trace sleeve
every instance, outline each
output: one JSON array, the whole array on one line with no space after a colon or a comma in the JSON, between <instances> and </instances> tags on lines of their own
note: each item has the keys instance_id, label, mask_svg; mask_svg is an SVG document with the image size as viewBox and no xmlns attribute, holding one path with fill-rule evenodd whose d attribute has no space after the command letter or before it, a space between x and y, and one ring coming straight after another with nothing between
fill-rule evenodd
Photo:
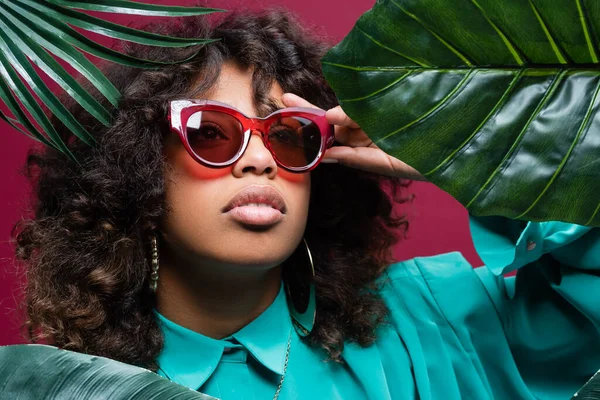
<instances>
[{"instance_id":1,"label":"sleeve","mask_svg":"<svg viewBox=\"0 0 600 400\"><path fill-rule=\"evenodd\" d=\"M575 382L584 382L600 369L600 229L559 222L529 222L496 217L470 217L471 232L476 249L486 266L475 270L484 285L497 311L509 345L521 375L532 393L538 398L545 398L545 394L561 387L572 387ZM516 275L508 277L504 275L515 271Z\"/></svg>"}]
</instances>

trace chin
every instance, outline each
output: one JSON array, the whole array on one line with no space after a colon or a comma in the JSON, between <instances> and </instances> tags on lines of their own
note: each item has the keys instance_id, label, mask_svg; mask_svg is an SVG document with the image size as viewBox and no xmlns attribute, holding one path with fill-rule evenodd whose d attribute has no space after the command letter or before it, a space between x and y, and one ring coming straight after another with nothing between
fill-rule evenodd
<instances>
[{"instance_id":1,"label":"chin","mask_svg":"<svg viewBox=\"0 0 600 400\"><path fill-rule=\"evenodd\" d=\"M235 265L260 266L264 268L271 268L280 264L288 258L294 251L297 245L301 240L301 236L294 240L292 240L296 235L278 233L277 235L270 235L266 232L255 231L251 230L239 235L227 242L227 247L219 252L219 258L229 264Z\"/></svg>"}]
</instances>

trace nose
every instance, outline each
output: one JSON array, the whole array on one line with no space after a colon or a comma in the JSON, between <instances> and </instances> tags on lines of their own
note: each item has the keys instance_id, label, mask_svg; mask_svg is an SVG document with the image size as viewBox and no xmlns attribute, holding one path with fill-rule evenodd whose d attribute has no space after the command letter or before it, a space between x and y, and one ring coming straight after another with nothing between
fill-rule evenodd
<instances>
[{"instance_id":1,"label":"nose","mask_svg":"<svg viewBox=\"0 0 600 400\"><path fill-rule=\"evenodd\" d=\"M258 175L266 174L269 179L276 177L278 167L270 151L266 148L261 136L261 131L253 130L247 147L245 151L238 161L234 164L232 173L237 177L241 177L249 172Z\"/></svg>"}]
</instances>

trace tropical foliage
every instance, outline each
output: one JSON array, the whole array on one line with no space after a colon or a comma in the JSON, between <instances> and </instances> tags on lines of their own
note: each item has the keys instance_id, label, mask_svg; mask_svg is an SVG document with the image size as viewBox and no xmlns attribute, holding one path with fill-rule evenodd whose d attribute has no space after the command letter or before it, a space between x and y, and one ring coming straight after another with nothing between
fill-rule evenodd
<instances>
[{"instance_id":1,"label":"tropical foliage","mask_svg":"<svg viewBox=\"0 0 600 400\"><path fill-rule=\"evenodd\" d=\"M181 400L205 400L216 399L172 382L148 370L106 358L58 349L52 346L31 344L0 347L0 399L36 400L81 399L96 399Z\"/></svg>"},{"instance_id":2,"label":"tropical foliage","mask_svg":"<svg viewBox=\"0 0 600 400\"><path fill-rule=\"evenodd\" d=\"M432 182L454 196L474 215L500 215L516 219L564 221L600 227L600 64L600 1L589 0L381 0L357 22L350 34L323 59L325 76L336 92L344 109L366 132L380 148L417 169Z\"/></svg>"},{"instance_id":3,"label":"tropical foliage","mask_svg":"<svg viewBox=\"0 0 600 400\"><path fill-rule=\"evenodd\" d=\"M50 54L62 59L93 84L112 106L116 107L120 96L119 92L97 67L82 54L81 50L106 60L139 68L156 68L161 62L135 58L98 44L75 30L70 25L106 36L152 46L181 47L209 43L213 41L200 38L177 38L151 33L109 22L89 15L83 11L135 14L141 16L175 17L207 14L223 10L195 7L187 7L155 5L123 0L75 1L69 0L1 0L0 8L0 98L7 106L15 118L6 115L0 111L0 118L25 135L65 153L76 161L36 100L19 77L19 74L32 90L74 135L90 145L94 144L94 139L47 87L31 65L31 61L40 68L87 111L107 127L111 121L111 110L104 107L73 78ZM27 115L25 109L42 129L38 130Z\"/></svg>"}]
</instances>

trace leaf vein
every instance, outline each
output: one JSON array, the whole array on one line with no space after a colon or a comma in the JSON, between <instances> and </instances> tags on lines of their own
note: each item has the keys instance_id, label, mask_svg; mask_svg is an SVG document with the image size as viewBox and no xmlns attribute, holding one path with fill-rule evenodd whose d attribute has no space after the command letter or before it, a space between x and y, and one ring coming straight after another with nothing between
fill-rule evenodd
<instances>
[{"instance_id":1,"label":"leaf vein","mask_svg":"<svg viewBox=\"0 0 600 400\"><path fill-rule=\"evenodd\" d=\"M481 6L476 0L470 0L480 11L486 20L498 34L506 46L518 65L524 65L525 63L519 54L517 50L508 39L501 29L489 18L485 11Z\"/></svg>"},{"instance_id":2,"label":"leaf vein","mask_svg":"<svg viewBox=\"0 0 600 400\"><path fill-rule=\"evenodd\" d=\"M562 53L558 45L553 37L544 20L541 14L535 5L532 0L528 0L531 7L547 38L547 39L551 46L560 64L567 64L567 61L565 57Z\"/></svg>"},{"instance_id":3,"label":"leaf vein","mask_svg":"<svg viewBox=\"0 0 600 400\"><path fill-rule=\"evenodd\" d=\"M541 110L557 87L557 85L568 70L566 69L555 77L551 85L528 121L515 140L513 144L501 161L490 176L471 200L467 204L465 208L469 208L476 199L482 194L484 190L498 173L504 168L508 168L509 165L504 166L504 164L514 153L531 123Z\"/></svg>"},{"instance_id":4,"label":"leaf vein","mask_svg":"<svg viewBox=\"0 0 600 400\"><path fill-rule=\"evenodd\" d=\"M394 0L391 0L391 2L407 15L416 21L435 37L439 41L447 48L453 53L459 57L464 63L470 67L475 63L469 59L465 54L445 40L438 34L433 30L426 25L423 21L414 14L410 13Z\"/></svg>"},{"instance_id":5,"label":"leaf vein","mask_svg":"<svg viewBox=\"0 0 600 400\"><path fill-rule=\"evenodd\" d=\"M380 47L386 50L402 57L422 67L427 68L433 67L431 64L427 64L415 59L387 46L380 42L370 35L361 29L356 26L356 29L375 44Z\"/></svg>"},{"instance_id":6,"label":"leaf vein","mask_svg":"<svg viewBox=\"0 0 600 400\"><path fill-rule=\"evenodd\" d=\"M361 97L349 99L340 99L340 102L354 102L367 99L376 95L401 82L402 81L414 72L414 69L413 71L409 71L392 82L377 90L367 95Z\"/></svg>"},{"instance_id":7,"label":"leaf vein","mask_svg":"<svg viewBox=\"0 0 600 400\"><path fill-rule=\"evenodd\" d=\"M376 144L402 131L403 130L424 120L438 109L440 108L458 91L463 87L469 78L476 70L473 69L468 71L464 78L458 83L456 87L441 100L431 109L425 113L415 120L392 132L379 139L375 142Z\"/></svg>"},{"instance_id":8,"label":"leaf vein","mask_svg":"<svg viewBox=\"0 0 600 400\"><path fill-rule=\"evenodd\" d=\"M566 164L571 154L575 147L578 143L581 136L590 121L590 118L600 90L600 83L596 89L589 106L581 126L574 139L571 144L571 145L558 167L549 181L546 185L544 189L530 206L529 208L516 218L520 218L527 214L539 201L544 195L550 187L554 182Z\"/></svg>"},{"instance_id":9,"label":"leaf vein","mask_svg":"<svg viewBox=\"0 0 600 400\"><path fill-rule=\"evenodd\" d=\"M359 67L342 64L326 61L322 61L322 64L336 67L344 69L348 69L358 71L373 71L390 72L394 72L408 69L405 67Z\"/></svg>"},{"instance_id":10,"label":"leaf vein","mask_svg":"<svg viewBox=\"0 0 600 400\"><path fill-rule=\"evenodd\" d=\"M587 12L584 5L580 0L576 0L576 3L578 10L582 27L586 40L591 57L594 63L598 63L598 57L595 50L594 45L592 41L589 28L587 24Z\"/></svg>"},{"instance_id":11,"label":"leaf vein","mask_svg":"<svg viewBox=\"0 0 600 400\"><path fill-rule=\"evenodd\" d=\"M585 224L586 225L591 225L591 224L600 210L600 202L597 207L593 213L591 217Z\"/></svg>"},{"instance_id":12,"label":"leaf vein","mask_svg":"<svg viewBox=\"0 0 600 400\"><path fill-rule=\"evenodd\" d=\"M480 130L489 120L496 112L504 102L505 100L512 91L522 76L525 70L523 69L518 72L515 76L502 96L494 107L490 112L474 131L463 143L444 160L440 164L430 171L424 174L425 177L435 172L440 168L445 165L459 152L468 145L471 140L475 137Z\"/></svg>"}]
</instances>

